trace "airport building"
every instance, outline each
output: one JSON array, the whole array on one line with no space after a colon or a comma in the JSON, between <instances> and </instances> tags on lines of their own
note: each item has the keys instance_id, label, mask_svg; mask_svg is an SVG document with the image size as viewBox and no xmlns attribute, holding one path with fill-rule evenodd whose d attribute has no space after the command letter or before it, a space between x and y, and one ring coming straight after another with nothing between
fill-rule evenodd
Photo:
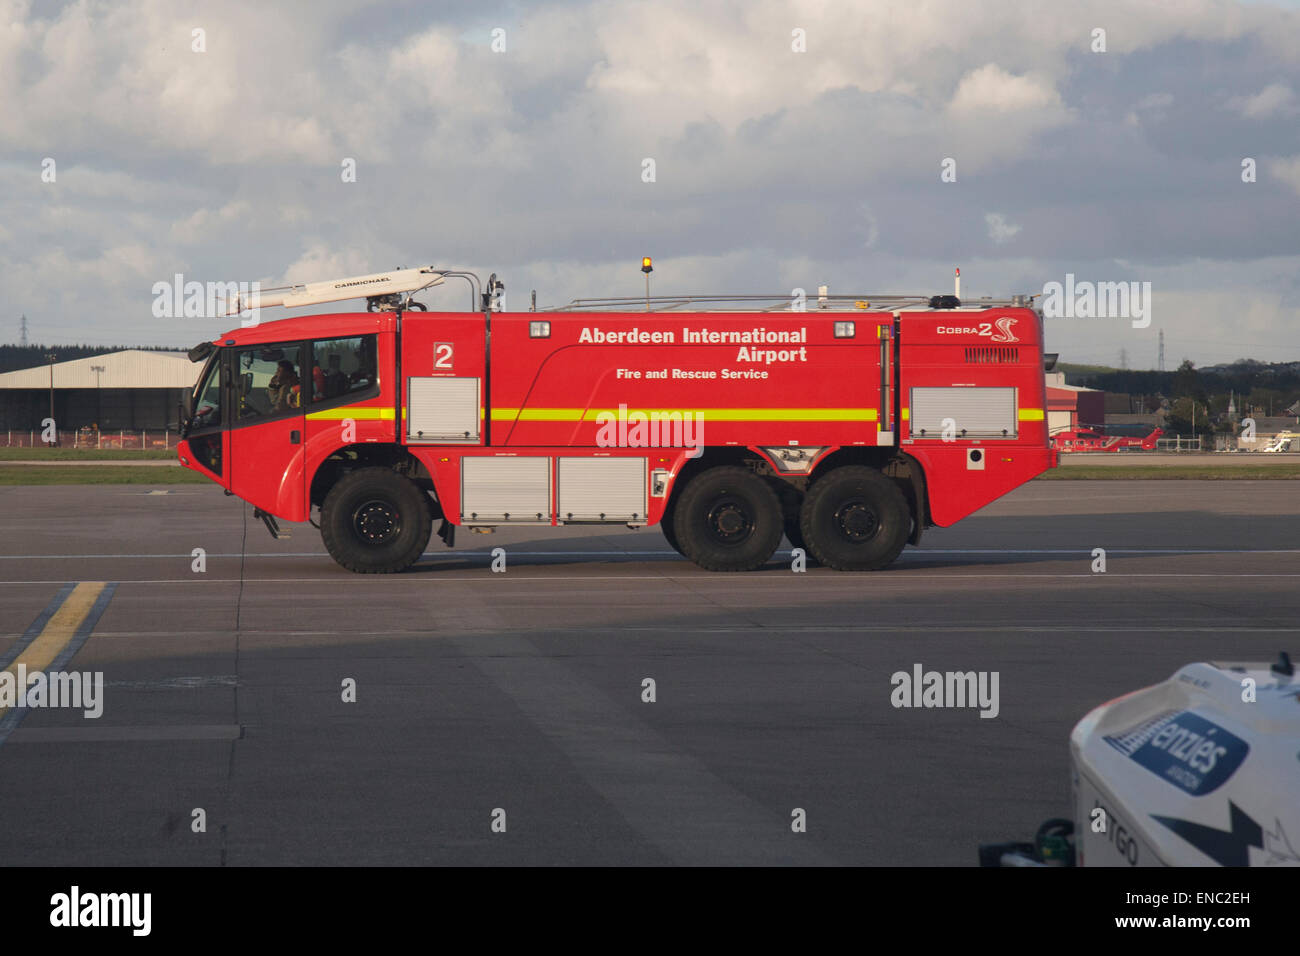
<instances>
[{"instance_id":1,"label":"airport building","mask_svg":"<svg viewBox=\"0 0 1300 956\"><path fill-rule=\"evenodd\" d=\"M1065 372L1048 372L1046 378L1048 407L1047 411L1049 435L1082 427L1102 425L1106 423L1105 391L1065 384Z\"/></svg>"},{"instance_id":2,"label":"airport building","mask_svg":"<svg viewBox=\"0 0 1300 956\"><path fill-rule=\"evenodd\" d=\"M98 427L101 432L176 430L178 401L194 384L200 369L182 352L126 350L0 374L0 440L6 432L40 431L50 414L52 391L54 416L59 433L73 432Z\"/></svg>"}]
</instances>

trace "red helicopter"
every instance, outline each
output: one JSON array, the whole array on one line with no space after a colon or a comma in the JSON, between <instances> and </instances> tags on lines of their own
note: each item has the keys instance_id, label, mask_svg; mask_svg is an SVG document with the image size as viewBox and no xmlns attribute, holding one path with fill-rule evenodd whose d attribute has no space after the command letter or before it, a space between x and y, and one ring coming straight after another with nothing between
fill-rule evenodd
<instances>
[{"instance_id":1,"label":"red helicopter","mask_svg":"<svg viewBox=\"0 0 1300 956\"><path fill-rule=\"evenodd\" d=\"M1149 434L1143 437L1104 434L1086 425L1077 429L1062 431L1052 436L1052 445L1058 452L1114 452L1132 448L1150 451L1156 449L1158 440L1164 433L1162 429L1156 428Z\"/></svg>"}]
</instances>

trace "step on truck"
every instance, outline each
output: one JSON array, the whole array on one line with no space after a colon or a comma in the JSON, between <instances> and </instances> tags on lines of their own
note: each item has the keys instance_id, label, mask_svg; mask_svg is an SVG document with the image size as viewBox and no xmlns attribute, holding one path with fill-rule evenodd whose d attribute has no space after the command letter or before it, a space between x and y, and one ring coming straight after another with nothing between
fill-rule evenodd
<instances>
[{"instance_id":1,"label":"step on truck","mask_svg":"<svg viewBox=\"0 0 1300 956\"><path fill-rule=\"evenodd\" d=\"M178 460L253 506L273 536L284 536L279 523L313 521L333 559L354 572L385 573L405 570L424 554L433 529L451 547L458 527L482 532L509 525L658 525L672 548L706 570L753 571L770 561L784 536L819 564L838 570L876 570L888 565L929 526L948 527L1056 464L1047 433L1042 316L1029 296L961 302L958 296L781 296L695 296L576 300L561 308L505 312L502 284L493 276L484 284L472 273L430 266L270 290L229 304L228 313L257 317L261 308L366 298L367 311L249 322L189 352L204 367L182 408ZM455 278L469 283L471 309L430 312L412 295Z\"/></svg>"}]
</instances>

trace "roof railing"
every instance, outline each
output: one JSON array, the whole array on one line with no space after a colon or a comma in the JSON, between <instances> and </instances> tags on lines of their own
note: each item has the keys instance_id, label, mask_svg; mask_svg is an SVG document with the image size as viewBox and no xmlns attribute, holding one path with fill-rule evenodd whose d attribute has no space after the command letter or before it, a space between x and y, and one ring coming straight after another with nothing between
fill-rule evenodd
<instances>
[{"instance_id":1,"label":"roof railing","mask_svg":"<svg viewBox=\"0 0 1300 956\"><path fill-rule=\"evenodd\" d=\"M538 312L601 311L636 312L666 312L691 307L692 311L717 312L750 312L891 311L910 310L973 311L1001 307L1033 307L1034 295L1016 295L1009 298L986 297L962 300L957 305L937 304L936 299L954 300L953 296L909 295L810 295L800 298L787 293L778 295L736 295L708 294L583 298L574 299L564 305L532 309Z\"/></svg>"}]
</instances>

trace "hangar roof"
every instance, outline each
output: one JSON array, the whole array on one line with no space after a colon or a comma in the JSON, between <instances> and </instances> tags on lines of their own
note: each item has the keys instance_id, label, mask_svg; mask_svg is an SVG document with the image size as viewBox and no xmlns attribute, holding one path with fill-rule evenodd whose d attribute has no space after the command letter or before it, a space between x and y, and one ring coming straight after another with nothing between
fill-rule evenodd
<instances>
[{"instance_id":1,"label":"hangar roof","mask_svg":"<svg viewBox=\"0 0 1300 956\"><path fill-rule=\"evenodd\" d=\"M193 388L202 366L191 362L185 352L164 352L141 350L126 350L57 363L53 367L54 389L81 389L98 387L110 389L130 389ZM41 365L37 367L0 374L0 389L48 389L50 385L50 365ZM91 366L101 366L104 370L97 375Z\"/></svg>"}]
</instances>

